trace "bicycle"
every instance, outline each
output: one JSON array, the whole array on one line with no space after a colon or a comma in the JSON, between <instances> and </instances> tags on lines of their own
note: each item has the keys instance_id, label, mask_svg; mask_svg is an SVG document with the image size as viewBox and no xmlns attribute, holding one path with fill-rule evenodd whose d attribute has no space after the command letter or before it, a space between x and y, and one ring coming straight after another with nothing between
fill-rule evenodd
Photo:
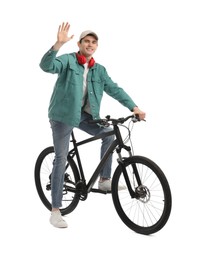
<instances>
[{"instance_id":1,"label":"bicycle","mask_svg":"<svg viewBox=\"0 0 208 260\"><path fill-rule=\"evenodd\" d=\"M151 160L143 156L135 156L132 152L132 146L127 146L121 135L120 127L128 120L131 119L132 124L141 120L132 115L125 118L113 119L109 116L104 119L92 120L88 123L97 123L105 126L110 124L113 126L112 131L77 142L73 130L69 141L73 143L73 148L68 152L63 190L63 205L60 210L62 215L70 214L75 209L79 202L87 199L88 193L93 192L104 194L110 193L92 187L99 176L100 171L109 157L110 154L116 151L118 155L118 164L112 178L112 187L111 192L114 205L117 212L121 220L132 230L141 234L148 235L156 232L163 228L169 218L172 205L172 200L170 187L166 177L163 172L157 164ZM52 146L43 150L38 157L35 166L35 182L38 194L42 202L48 210L51 210L51 184L50 180L54 158L54 147ZM108 135L115 135L115 139L104 155L88 182L86 182L78 147L85 144L102 138ZM123 149L127 151L128 157L124 157L120 154ZM128 129L128 140L130 140L130 124L128 127L124 126ZM118 190L119 184L126 187L124 190Z\"/></svg>"}]
</instances>

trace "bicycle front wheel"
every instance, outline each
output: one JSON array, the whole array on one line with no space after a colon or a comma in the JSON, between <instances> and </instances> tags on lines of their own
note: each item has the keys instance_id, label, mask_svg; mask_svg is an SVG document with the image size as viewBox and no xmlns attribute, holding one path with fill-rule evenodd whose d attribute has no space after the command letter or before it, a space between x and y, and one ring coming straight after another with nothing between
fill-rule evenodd
<instances>
[{"instance_id":1,"label":"bicycle front wheel","mask_svg":"<svg viewBox=\"0 0 208 260\"><path fill-rule=\"evenodd\" d=\"M121 165L118 166L114 174L112 182L112 196L115 208L122 221L131 229L136 232L147 235L157 232L165 225L170 215L172 202L170 188L167 180L161 169L152 161L146 157L138 156L133 156L124 160L123 164L124 170L123 170ZM118 189L119 184L127 187L123 191ZM123 172L125 170L125 176Z\"/></svg>"},{"instance_id":2,"label":"bicycle front wheel","mask_svg":"<svg viewBox=\"0 0 208 260\"><path fill-rule=\"evenodd\" d=\"M38 194L42 202L49 211L52 207L51 202L51 176L53 164L55 158L54 147L48 147L41 152L37 159L35 166L35 183ZM79 201L79 195L74 192L70 192L70 188L74 190L79 179L79 175L77 167L75 163L71 157L66 164L64 183L63 190L62 206L60 209L62 215L66 215L73 211L76 207Z\"/></svg>"}]
</instances>

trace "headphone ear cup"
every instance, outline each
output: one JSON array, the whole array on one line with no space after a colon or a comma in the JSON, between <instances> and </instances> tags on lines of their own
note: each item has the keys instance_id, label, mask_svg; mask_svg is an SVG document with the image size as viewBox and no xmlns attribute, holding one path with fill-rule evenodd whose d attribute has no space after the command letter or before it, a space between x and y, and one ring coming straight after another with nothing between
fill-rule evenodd
<instances>
[{"instance_id":1,"label":"headphone ear cup","mask_svg":"<svg viewBox=\"0 0 208 260\"><path fill-rule=\"evenodd\" d=\"M95 63L95 60L92 58L94 57L92 57L89 62L88 64L89 68L93 67Z\"/></svg>"},{"instance_id":2,"label":"headphone ear cup","mask_svg":"<svg viewBox=\"0 0 208 260\"><path fill-rule=\"evenodd\" d=\"M83 55L78 54L80 53L76 53L77 60L79 64L83 65L84 64L87 62L86 57ZM89 68L93 67L95 63L95 60L92 58L94 57L92 57L89 62L88 65Z\"/></svg>"},{"instance_id":3,"label":"headphone ear cup","mask_svg":"<svg viewBox=\"0 0 208 260\"><path fill-rule=\"evenodd\" d=\"M76 54L76 58L77 56L78 63L82 65L86 63L86 57L77 53Z\"/></svg>"}]
</instances>

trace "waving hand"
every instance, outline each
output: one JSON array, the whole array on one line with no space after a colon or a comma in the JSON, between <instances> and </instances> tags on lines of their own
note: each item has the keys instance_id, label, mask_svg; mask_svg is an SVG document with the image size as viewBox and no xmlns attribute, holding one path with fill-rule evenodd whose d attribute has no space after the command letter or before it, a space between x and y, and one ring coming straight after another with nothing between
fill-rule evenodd
<instances>
[{"instance_id":1,"label":"waving hand","mask_svg":"<svg viewBox=\"0 0 208 260\"><path fill-rule=\"evenodd\" d=\"M68 36L68 33L70 28L70 24L68 22L66 23L62 23L62 25L59 25L57 36L57 41L53 47L54 50L56 50L60 49L61 46L71 40L74 36L75 35Z\"/></svg>"}]
</instances>

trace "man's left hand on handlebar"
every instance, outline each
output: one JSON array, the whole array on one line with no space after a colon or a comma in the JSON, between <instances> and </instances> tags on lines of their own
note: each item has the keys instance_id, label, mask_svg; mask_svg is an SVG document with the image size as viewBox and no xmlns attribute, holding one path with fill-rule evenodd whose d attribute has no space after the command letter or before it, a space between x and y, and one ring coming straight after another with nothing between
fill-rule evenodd
<instances>
[{"instance_id":1,"label":"man's left hand on handlebar","mask_svg":"<svg viewBox=\"0 0 208 260\"><path fill-rule=\"evenodd\" d=\"M139 117L140 120L144 120L146 116L146 113L142 111L137 107L134 107L133 110L133 114L134 112L135 116Z\"/></svg>"}]
</instances>

